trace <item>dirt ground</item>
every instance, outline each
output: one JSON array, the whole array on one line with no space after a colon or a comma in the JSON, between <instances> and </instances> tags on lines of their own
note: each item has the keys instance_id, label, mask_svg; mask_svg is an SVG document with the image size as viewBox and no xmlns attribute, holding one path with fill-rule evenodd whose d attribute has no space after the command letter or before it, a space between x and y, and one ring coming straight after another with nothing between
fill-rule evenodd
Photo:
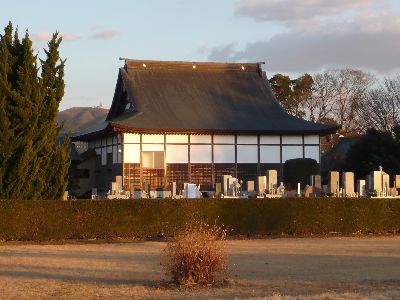
<instances>
[{"instance_id":1,"label":"dirt ground","mask_svg":"<svg viewBox=\"0 0 400 300\"><path fill-rule=\"evenodd\" d=\"M162 242L82 243L54 245L14 244L7 243L0 245L0 299L97 299L176 298L213 299L217 298L244 299L400 299L400 237L383 237L357 238L289 238L228 241L229 260L234 269L232 278L227 286L217 288L213 287L182 289L167 284L159 263L162 250L166 244Z\"/></svg>"}]
</instances>

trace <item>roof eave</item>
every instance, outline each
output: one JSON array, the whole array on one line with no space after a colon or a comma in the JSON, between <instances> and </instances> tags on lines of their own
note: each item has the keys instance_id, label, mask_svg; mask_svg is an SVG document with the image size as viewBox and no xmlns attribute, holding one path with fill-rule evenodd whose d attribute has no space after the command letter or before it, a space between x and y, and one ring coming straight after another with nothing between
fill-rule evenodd
<instances>
[{"instance_id":1,"label":"roof eave","mask_svg":"<svg viewBox=\"0 0 400 300\"><path fill-rule=\"evenodd\" d=\"M82 134L77 133L77 135L75 135L70 138L72 142L79 142L77 141L83 142L87 142L103 135L112 131L112 128L109 122L108 125L104 128L100 130L96 131L94 131Z\"/></svg>"},{"instance_id":2,"label":"roof eave","mask_svg":"<svg viewBox=\"0 0 400 300\"><path fill-rule=\"evenodd\" d=\"M285 134L289 135L308 134L314 134L323 136L334 133L342 127L340 126L332 126L327 128L310 130L251 130L233 130L211 129L167 129L141 128L135 127L135 128L120 124L119 123L111 122L110 125L113 131L122 131L136 133L175 133L200 134L241 134L245 135L256 134Z\"/></svg>"}]
</instances>

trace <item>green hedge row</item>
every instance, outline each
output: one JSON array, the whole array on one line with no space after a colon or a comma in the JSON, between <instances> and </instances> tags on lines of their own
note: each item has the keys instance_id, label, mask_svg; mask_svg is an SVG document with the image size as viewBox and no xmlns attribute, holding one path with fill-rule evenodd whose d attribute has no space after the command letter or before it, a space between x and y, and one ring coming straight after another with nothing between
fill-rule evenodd
<instances>
[{"instance_id":1,"label":"green hedge row","mask_svg":"<svg viewBox=\"0 0 400 300\"><path fill-rule=\"evenodd\" d=\"M141 200L101 201L95 200L65 201L0 201L0 240L39 240L92 239L155 237L173 234L182 229L185 223L195 218L226 225L231 231L231 235L302 235L339 233L344 234L365 233L383 234L400 232L400 199L384 199L300 198L296 199L208 199L186 200Z\"/></svg>"}]
</instances>

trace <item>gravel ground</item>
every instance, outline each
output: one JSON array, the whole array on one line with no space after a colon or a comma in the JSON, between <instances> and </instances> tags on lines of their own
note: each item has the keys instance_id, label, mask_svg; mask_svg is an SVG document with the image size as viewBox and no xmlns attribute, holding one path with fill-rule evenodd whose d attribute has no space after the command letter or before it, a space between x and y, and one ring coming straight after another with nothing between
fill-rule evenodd
<instances>
[{"instance_id":1,"label":"gravel ground","mask_svg":"<svg viewBox=\"0 0 400 300\"><path fill-rule=\"evenodd\" d=\"M208 299L213 298L248 299L400 299L400 237L391 237L313 238L290 238L243 240L233 240L228 242L229 260L232 267L232 278L227 286L221 287L189 288L178 288L167 283L160 266L160 256L166 244L162 242L133 242L109 243L77 242L65 244L34 244L4 243L0 245L0 299L92 299L181 298Z\"/></svg>"}]
</instances>

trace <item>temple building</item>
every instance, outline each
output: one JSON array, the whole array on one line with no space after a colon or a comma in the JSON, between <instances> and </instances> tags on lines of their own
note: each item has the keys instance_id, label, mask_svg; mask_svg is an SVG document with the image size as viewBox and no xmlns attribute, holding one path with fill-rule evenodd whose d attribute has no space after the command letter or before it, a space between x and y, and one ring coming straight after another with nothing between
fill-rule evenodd
<instances>
[{"instance_id":1,"label":"temple building","mask_svg":"<svg viewBox=\"0 0 400 300\"><path fill-rule=\"evenodd\" d=\"M146 61L140 60L125 60L125 64L119 71L113 101L107 117L102 125L82 132L78 132L72 137L73 141L87 142L89 148L95 155L94 170L90 170L96 188L100 191L110 190L110 184L118 176L122 176L124 190L140 189L144 181L150 183L152 189L163 189L171 182L176 182L179 189L186 182L200 184L203 190L212 190L216 182L221 182L222 175L229 174L243 180L255 180L257 176L272 168L281 173L282 165L286 160L296 158L312 158L320 163L320 137L335 132L337 127L313 123L287 114L275 98L267 79L259 63L207 63Z\"/></svg>"}]
</instances>

